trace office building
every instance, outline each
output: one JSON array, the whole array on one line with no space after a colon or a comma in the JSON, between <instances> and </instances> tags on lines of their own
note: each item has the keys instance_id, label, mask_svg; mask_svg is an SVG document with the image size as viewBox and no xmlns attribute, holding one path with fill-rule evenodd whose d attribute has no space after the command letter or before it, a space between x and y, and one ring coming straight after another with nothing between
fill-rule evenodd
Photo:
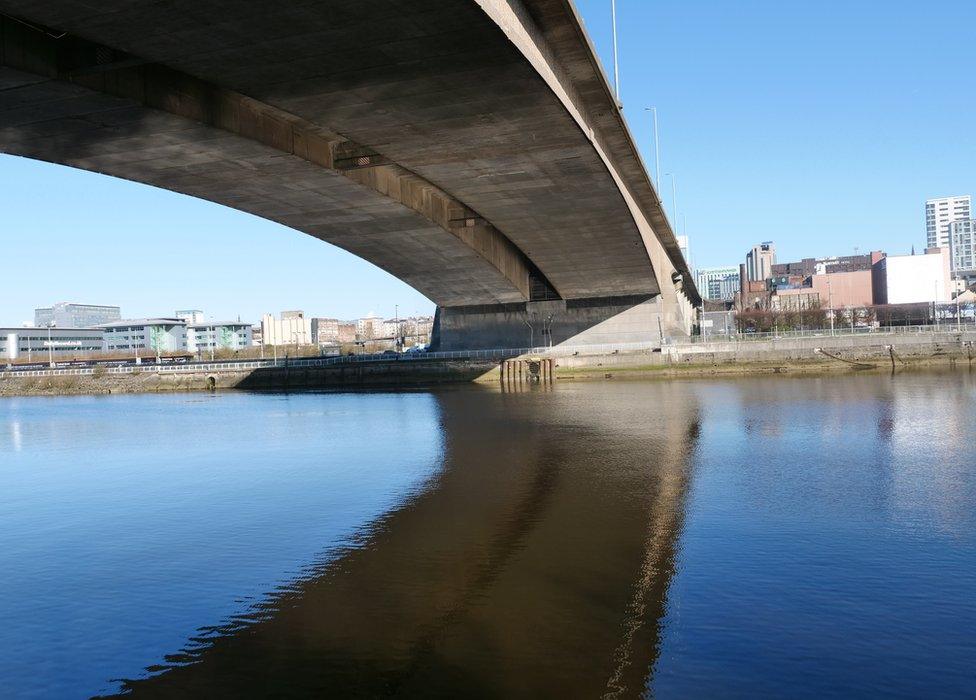
<instances>
[{"instance_id":1,"label":"office building","mask_svg":"<svg viewBox=\"0 0 976 700\"><path fill-rule=\"evenodd\" d=\"M305 318L303 311L282 311L280 319L276 319L270 314L263 315L261 321L262 331L261 335L263 344L268 346L275 345L312 344L313 338L311 324L311 319Z\"/></svg>"},{"instance_id":2,"label":"office building","mask_svg":"<svg viewBox=\"0 0 976 700\"><path fill-rule=\"evenodd\" d=\"M730 300L734 298L735 293L739 291L739 269L733 265L728 267L704 268L695 271L696 284L702 298L710 300Z\"/></svg>"},{"instance_id":3,"label":"office building","mask_svg":"<svg viewBox=\"0 0 976 700\"><path fill-rule=\"evenodd\" d=\"M203 310L177 310L175 313L175 317L183 320L188 324L203 324L205 320Z\"/></svg>"},{"instance_id":4,"label":"office building","mask_svg":"<svg viewBox=\"0 0 976 700\"><path fill-rule=\"evenodd\" d=\"M976 220L967 218L953 221L949 226L950 235L949 239L951 255L951 263L954 276L968 280L976 278Z\"/></svg>"},{"instance_id":5,"label":"office building","mask_svg":"<svg viewBox=\"0 0 976 700\"><path fill-rule=\"evenodd\" d=\"M31 327L18 327L0 328L0 360L10 361L15 360L34 362L46 361L51 357L58 359L74 357L86 357L102 352L103 346L103 332L98 329L69 328L56 326L43 328Z\"/></svg>"},{"instance_id":6,"label":"office building","mask_svg":"<svg viewBox=\"0 0 976 700\"><path fill-rule=\"evenodd\" d=\"M252 343L251 324L239 322L212 322L210 323L187 323L186 331L187 350L192 353L196 352L205 353L218 350L230 350L237 351L249 347Z\"/></svg>"},{"instance_id":7,"label":"office building","mask_svg":"<svg viewBox=\"0 0 976 700\"><path fill-rule=\"evenodd\" d=\"M771 242L763 242L750 250L746 257L746 275L749 282L763 281L770 278L773 273L773 267L776 261L775 245Z\"/></svg>"},{"instance_id":8,"label":"office building","mask_svg":"<svg viewBox=\"0 0 976 700\"><path fill-rule=\"evenodd\" d=\"M85 328L121 320L120 307L61 302L49 307L35 309L34 325L38 327L44 327L52 324L57 327L68 328Z\"/></svg>"},{"instance_id":9,"label":"office building","mask_svg":"<svg viewBox=\"0 0 976 700\"><path fill-rule=\"evenodd\" d=\"M950 248L950 224L956 220L972 220L971 199L969 195L961 196L947 197L927 200L925 204L926 232L926 248L931 249L938 247Z\"/></svg>"},{"instance_id":10,"label":"office building","mask_svg":"<svg viewBox=\"0 0 976 700\"><path fill-rule=\"evenodd\" d=\"M950 301L953 287L950 268L950 256L947 248L926 249L924 255L911 255L887 256L876 263L873 272L873 296L875 304L900 304Z\"/></svg>"},{"instance_id":11,"label":"office building","mask_svg":"<svg viewBox=\"0 0 976 700\"><path fill-rule=\"evenodd\" d=\"M103 332L103 348L106 353L158 353L185 352L187 348L187 330L185 321L177 318L124 319L113 323L101 324L98 328Z\"/></svg>"}]
</instances>

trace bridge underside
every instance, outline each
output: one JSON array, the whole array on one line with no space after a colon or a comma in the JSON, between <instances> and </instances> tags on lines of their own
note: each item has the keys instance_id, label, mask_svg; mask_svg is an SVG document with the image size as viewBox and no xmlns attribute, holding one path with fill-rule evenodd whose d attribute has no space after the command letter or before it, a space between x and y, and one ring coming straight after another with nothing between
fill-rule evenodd
<instances>
[{"instance_id":1,"label":"bridge underside","mask_svg":"<svg viewBox=\"0 0 976 700\"><path fill-rule=\"evenodd\" d=\"M0 151L74 166L150 184L227 205L287 225L355 253L415 287L439 305L443 346L472 345L470 321L490 307L502 317L523 313L526 329L540 302L554 302L566 328L582 328L601 306L607 319L628 303L644 308L653 299L663 321L646 329L649 339L683 327L671 274L686 272L652 189L637 180L644 172L612 126L616 108L600 101L585 67L590 48L565 32L576 20L565 0L502 1L486 0L359 0L228 6L215 0L178 0L157 4L105 0L94 5L78 0L0 0L0 83ZM534 51L546 56L555 68L541 70Z\"/></svg>"}]
</instances>

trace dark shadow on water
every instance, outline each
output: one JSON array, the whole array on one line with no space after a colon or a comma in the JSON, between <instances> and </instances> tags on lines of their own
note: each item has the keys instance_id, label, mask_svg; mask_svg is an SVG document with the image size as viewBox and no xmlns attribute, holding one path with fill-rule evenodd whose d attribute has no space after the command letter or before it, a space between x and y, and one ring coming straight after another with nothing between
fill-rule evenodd
<instances>
[{"instance_id":1,"label":"dark shadow on water","mask_svg":"<svg viewBox=\"0 0 976 700\"><path fill-rule=\"evenodd\" d=\"M427 490L375 524L358 545L224 626L204 630L163 666L147 670L148 677L124 681L121 692L137 697L371 697L392 695L418 697L631 697L643 693L657 656L659 634L690 482L691 457L697 445L698 415L693 393L673 384L604 385L519 393L464 389L437 392L446 454L443 469Z\"/></svg>"}]
</instances>

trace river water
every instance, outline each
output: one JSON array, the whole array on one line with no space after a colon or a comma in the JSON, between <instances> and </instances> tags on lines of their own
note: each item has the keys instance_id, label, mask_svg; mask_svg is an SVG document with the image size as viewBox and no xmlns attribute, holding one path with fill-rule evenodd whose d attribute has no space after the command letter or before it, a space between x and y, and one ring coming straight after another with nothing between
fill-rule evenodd
<instances>
[{"instance_id":1,"label":"river water","mask_svg":"<svg viewBox=\"0 0 976 700\"><path fill-rule=\"evenodd\" d=\"M10 399L0 400L0 697L67 698L128 693L136 697L640 697L976 696L976 382L969 373L559 384L515 393L475 386L400 393L202 394Z\"/></svg>"}]
</instances>

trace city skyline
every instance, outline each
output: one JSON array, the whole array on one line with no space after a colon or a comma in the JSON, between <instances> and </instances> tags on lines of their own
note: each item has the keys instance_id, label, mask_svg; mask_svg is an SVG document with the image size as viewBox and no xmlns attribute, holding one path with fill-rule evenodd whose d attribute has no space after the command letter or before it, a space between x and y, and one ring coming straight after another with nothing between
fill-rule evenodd
<instances>
[{"instance_id":1,"label":"city skyline","mask_svg":"<svg viewBox=\"0 0 976 700\"><path fill-rule=\"evenodd\" d=\"M933 9L948 11L964 23L976 16L971 5L947 1L924 8L902 7L882 18L868 8L844 8L845 23L828 23L829 11L761 2L735 9L712 2L652 6L618 1L621 98L627 120L654 177L653 138L648 106L656 106L660 122L661 197L670 210L672 184L677 191L676 230L689 236L696 267L714 267L737 262L743 249L761 240L775 240L784 259L850 254L854 247L902 252L924 244L921 203L936 196L976 191L972 162L973 139L965 119L974 100L970 91L955 90L960 79L969 84L966 49ZM214 318L259 318L262 313L301 304L316 315L353 319L369 308L386 315L398 302L404 313L431 314L434 306L417 292L368 263L310 237L224 207L124 181L7 156L0 156L0 182L5 192L5 258L37 261L4 272L10 280L4 298L5 322L20 324L32 316L33 307L63 299L115 304L149 314L158 309L161 292L179 307L203 304ZM579 0L578 7L610 77L610 14L603 0ZM897 47L925 36L932 50L906 55ZM953 148L933 149L926 135L952 134ZM791 28L801 24L810 30L798 40ZM647 32L654 32L654 52L648 52Z\"/></svg>"}]
</instances>

